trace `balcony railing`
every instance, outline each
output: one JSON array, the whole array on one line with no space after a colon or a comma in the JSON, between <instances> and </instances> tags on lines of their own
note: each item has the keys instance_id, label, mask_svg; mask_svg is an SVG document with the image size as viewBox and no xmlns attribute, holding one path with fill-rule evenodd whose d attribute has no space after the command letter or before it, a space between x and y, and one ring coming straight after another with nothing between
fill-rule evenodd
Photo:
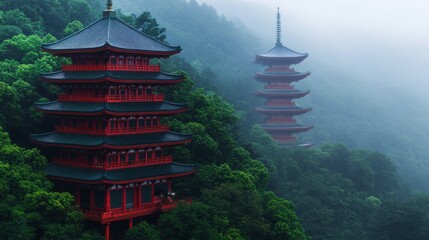
<instances>
[{"instance_id":1,"label":"balcony railing","mask_svg":"<svg viewBox=\"0 0 429 240\"><path fill-rule=\"evenodd\" d=\"M161 211L162 205L161 207L161 202L154 202L153 204L147 205L143 205L142 207L138 208L127 209L123 210L122 207L119 211L114 209L108 212L106 212L102 210L90 210L84 211L85 216L87 220L91 220L101 222L108 222L122 219L126 219L127 217L136 216L143 216L153 214L153 213Z\"/></svg>"},{"instance_id":2,"label":"balcony railing","mask_svg":"<svg viewBox=\"0 0 429 240\"><path fill-rule=\"evenodd\" d=\"M283 119L279 120L270 120L266 121L266 123L271 124L275 124L290 123L296 123L296 120L294 119Z\"/></svg>"},{"instance_id":3,"label":"balcony railing","mask_svg":"<svg viewBox=\"0 0 429 240\"><path fill-rule=\"evenodd\" d=\"M296 141L296 138L292 136L290 137L284 137L272 136L275 140L283 142L292 142Z\"/></svg>"},{"instance_id":4,"label":"balcony railing","mask_svg":"<svg viewBox=\"0 0 429 240\"><path fill-rule=\"evenodd\" d=\"M152 102L160 102L164 101L164 96L161 94L151 94L139 96L114 95L98 96L79 95L75 94L59 94L58 96L58 100L61 101L68 101L91 102L133 102L137 101Z\"/></svg>"},{"instance_id":5,"label":"balcony railing","mask_svg":"<svg viewBox=\"0 0 429 240\"><path fill-rule=\"evenodd\" d=\"M165 199L157 198L150 204L145 204L139 207L135 208L125 209L121 208L117 210L113 209L109 211L97 210L87 210L83 211L86 217L86 219L105 223L106 222L116 221L133 217L143 216L152 214L156 212L168 211L176 207L181 202L189 204L193 202L190 200L176 200L169 202Z\"/></svg>"},{"instance_id":6,"label":"balcony railing","mask_svg":"<svg viewBox=\"0 0 429 240\"><path fill-rule=\"evenodd\" d=\"M296 106L294 102L289 102L286 101L282 102L268 102L267 101L266 106L289 106L287 107L292 106Z\"/></svg>"},{"instance_id":7,"label":"balcony railing","mask_svg":"<svg viewBox=\"0 0 429 240\"><path fill-rule=\"evenodd\" d=\"M77 167L92 168L110 170L115 169L119 169L133 167L151 166L152 165L163 164L172 162L172 156L164 156L162 157L149 158L142 160L116 162L96 161L92 160L88 161L88 159L84 158L78 158L75 160L59 158L60 157L54 157L53 160L54 163Z\"/></svg>"},{"instance_id":8,"label":"balcony railing","mask_svg":"<svg viewBox=\"0 0 429 240\"><path fill-rule=\"evenodd\" d=\"M113 96L107 96L107 101L110 102L119 102L134 101L139 100L143 101L160 102L164 101L164 96L161 94L148 94L150 95L142 96L123 96L119 95Z\"/></svg>"},{"instance_id":9,"label":"balcony railing","mask_svg":"<svg viewBox=\"0 0 429 240\"><path fill-rule=\"evenodd\" d=\"M118 129L95 129L87 127L78 127L58 126L59 125L55 126L55 132L70 133L90 134L95 135L119 135L136 134L145 133L164 132L169 131L169 126L167 125L162 125L147 127L138 128Z\"/></svg>"},{"instance_id":10,"label":"balcony railing","mask_svg":"<svg viewBox=\"0 0 429 240\"><path fill-rule=\"evenodd\" d=\"M287 67L289 66L272 66L274 67L267 68L266 71L269 72L287 72L294 71L294 69L292 68Z\"/></svg>"},{"instance_id":11,"label":"balcony railing","mask_svg":"<svg viewBox=\"0 0 429 240\"><path fill-rule=\"evenodd\" d=\"M158 65L84 65L72 64L70 65L63 65L62 68L63 71L134 71L153 72L159 72L160 70L160 66Z\"/></svg>"},{"instance_id":12,"label":"balcony railing","mask_svg":"<svg viewBox=\"0 0 429 240\"><path fill-rule=\"evenodd\" d=\"M282 89L280 90L287 89L293 89L293 87L289 85L280 85L273 84L266 86L266 89L278 89L276 90Z\"/></svg>"}]
</instances>

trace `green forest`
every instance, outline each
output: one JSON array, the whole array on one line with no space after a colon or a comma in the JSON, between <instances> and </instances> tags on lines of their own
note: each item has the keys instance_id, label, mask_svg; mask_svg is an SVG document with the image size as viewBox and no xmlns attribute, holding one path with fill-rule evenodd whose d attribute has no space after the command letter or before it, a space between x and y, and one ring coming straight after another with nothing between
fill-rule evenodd
<instances>
[{"instance_id":1,"label":"green forest","mask_svg":"<svg viewBox=\"0 0 429 240\"><path fill-rule=\"evenodd\" d=\"M200 167L196 174L174 184L179 195L192 197L194 203L181 205L151 221L139 223L126 233L126 239L253 239L328 240L340 239L397 240L429 240L429 195L416 192L417 184L409 184L399 173L397 164L385 155L373 150L355 149L348 139L335 143L320 143L314 148L281 148L257 123L261 118L252 109L261 101L249 95L260 85L251 78L258 67L249 62L264 46L252 33L236 26L207 5L200 5L193 0L139 1L134 13L129 10L136 1L114 1L120 19L160 41L182 46L184 52L167 60L160 60L163 71L185 74L185 82L163 89L168 100L188 103L191 109L187 112L166 120L174 131L193 133L193 140L191 144L174 148L174 160L181 163L197 163ZM55 192L52 184L46 177L45 169L48 161L30 140L30 134L52 130L52 119L34 110L33 103L54 100L60 89L37 80L40 73L58 70L68 59L56 57L41 50L42 43L49 43L78 31L100 17L105 0L5 0L0 2L0 123L0 239L103 239L101 233L84 224L83 214L78 211L70 194ZM336 135L332 128L329 133L308 133L305 137L315 139L324 135ZM332 119L339 116L317 116L313 119Z\"/></svg>"}]
</instances>

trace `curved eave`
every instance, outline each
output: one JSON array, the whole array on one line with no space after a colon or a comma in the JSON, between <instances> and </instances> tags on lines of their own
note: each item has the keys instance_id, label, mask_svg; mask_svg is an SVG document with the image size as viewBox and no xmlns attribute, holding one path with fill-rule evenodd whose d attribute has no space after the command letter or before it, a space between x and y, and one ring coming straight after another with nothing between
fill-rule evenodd
<instances>
[{"instance_id":1,"label":"curved eave","mask_svg":"<svg viewBox=\"0 0 429 240\"><path fill-rule=\"evenodd\" d=\"M259 107L261 108L256 108L256 112L257 111L261 113L271 114L277 113L281 113L293 115L298 115L306 113L312 110L312 108L294 108L276 107L277 108L271 107Z\"/></svg>"},{"instance_id":2,"label":"curved eave","mask_svg":"<svg viewBox=\"0 0 429 240\"><path fill-rule=\"evenodd\" d=\"M177 47L177 50L169 51L151 51L145 50L129 49L114 47L107 44L105 45L100 47L90 48L68 49L50 49L43 46L42 47L43 51L51 53L55 55L65 54L84 53L89 53L100 52L108 50L113 51L119 53L130 53L134 54L147 55L160 58L167 58L173 55L180 53L182 49L179 48L181 47Z\"/></svg>"},{"instance_id":3,"label":"curved eave","mask_svg":"<svg viewBox=\"0 0 429 240\"><path fill-rule=\"evenodd\" d=\"M117 18L108 16L110 17L104 17L98 20L79 31L55 42L42 45L42 50L56 54L60 54L84 52L94 52L107 50L119 52L123 53L126 52L146 55L161 56L169 56L180 52L181 50L179 46L171 46L165 43L155 39L131 26Z\"/></svg>"},{"instance_id":4,"label":"curved eave","mask_svg":"<svg viewBox=\"0 0 429 240\"><path fill-rule=\"evenodd\" d=\"M255 78L260 81L285 81L289 82L302 80L311 74L310 72L301 73L295 72L292 74L286 72L284 73L268 73L266 72L262 73L258 72L255 74Z\"/></svg>"},{"instance_id":5,"label":"curved eave","mask_svg":"<svg viewBox=\"0 0 429 240\"><path fill-rule=\"evenodd\" d=\"M111 170L85 169L61 165L52 163L48 165L47 174L50 179L63 180L71 182L88 183L97 184L101 183L116 184L126 183L132 181L140 182L181 177L193 174L197 171L197 166L194 164L182 164L173 162L173 163L125 169Z\"/></svg>"},{"instance_id":6,"label":"curved eave","mask_svg":"<svg viewBox=\"0 0 429 240\"><path fill-rule=\"evenodd\" d=\"M265 131L270 132L282 132L293 133L304 132L309 130L313 128L313 126L286 126L288 125L282 126L275 126L263 125L262 127Z\"/></svg>"},{"instance_id":7,"label":"curved eave","mask_svg":"<svg viewBox=\"0 0 429 240\"><path fill-rule=\"evenodd\" d=\"M276 44L273 48L269 50L264 53L256 55L256 57L255 62L261 64L270 65L274 63L279 64L284 64L288 65L293 64L297 64L301 62L306 58L308 57L308 53L300 53L292 50L286 47L281 44Z\"/></svg>"},{"instance_id":8,"label":"curved eave","mask_svg":"<svg viewBox=\"0 0 429 240\"><path fill-rule=\"evenodd\" d=\"M98 149L128 149L163 146L170 146L184 144L191 142L192 139L191 134L178 133L169 131L169 132L130 135L112 136L99 136L79 134L70 134L53 132L41 134L32 134L31 138L33 142L44 146L55 147L75 148L82 149L89 149L93 150Z\"/></svg>"},{"instance_id":9,"label":"curved eave","mask_svg":"<svg viewBox=\"0 0 429 240\"><path fill-rule=\"evenodd\" d=\"M84 112L74 112L60 111L56 111L38 110L42 112L47 114L58 115L69 115L90 116L108 115L113 116L132 116L137 114L138 115L174 115L179 114L185 112L189 110L189 108L184 108L184 109L172 111L166 111L140 112L116 112L108 111L88 112L90 113Z\"/></svg>"},{"instance_id":10,"label":"curved eave","mask_svg":"<svg viewBox=\"0 0 429 240\"><path fill-rule=\"evenodd\" d=\"M155 73L143 73L139 72L142 77L138 77L136 73L131 73L136 76L131 77L129 73L123 73L123 77L121 74L112 74L108 71L100 71L96 73L91 72L88 74L93 74L93 77L79 77L75 76L75 72L70 73L61 71L57 72L47 73L42 73L39 79L44 82L57 83L80 83L78 84L87 83L101 83L105 82L120 83L131 83L135 84L139 83L154 84L174 84L182 82L184 79L184 75L177 75L160 72L157 77L151 76ZM84 74L87 72L79 72L79 74ZM149 75L146 77L143 75ZM66 75L69 74L69 76Z\"/></svg>"},{"instance_id":11,"label":"curved eave","mask_svg":"<svg viewBox=\"0 0 429 240\"><path fill-rule=\"evenodd\" d=\"M53 101L55 102L39 103L35 103L36 110L40 111L47 114L60 115L72 115L89 116L110 115L115 116L142 115L173 115L185 112L189 110L186 104L179 104L167 102L162 102L171 106L176 106L176 109L169 109L163 110L159 109L149 110L141 110L115 111L105 106L108 105L122 105L133 104L131 103L79 103L65 102ZM78 110L78 106L71 109L67 109L67 105L72 105L74 104L86 104L87 106L91 105L96 106L85 110ZM150 103L143 102L139 104L146 105Z\"/></svg>"},{"instance_id":12,"label":"curved eave","mask_svg":"<svg viewBox=\"0 0 429 240\"><path fill-rule=\"evenodd\" d=\"M286 98L291 99L304 97L310 93L310 91L302 91L296 92L298 91L293 92L289 92L287 91L283 92L277 91L278 92L270 91L259 91L255 92L256 97L257 96L267 98Z\"/></svg>"},{"instance_id":13,"label":"curved eave","mask_svg":"<svg viewBox=\"0 0 429 240\"><path fill-rule=\"evenodd\" d=\"M303 56L289 57L276 57L264 56L258 55L255 60L255 63L265 65L272 65L276 64L281 65L289 65L298 64L300 63L308 57L308 54L307 54Z\"/></svg>"},{"instance_id":14,"label":"curved eave","mask_svg":"<svg viewBox=\"0 0 429 240\"><path fill-rule=\"evenodd\" d=\"M170 80L146 80L148 79L142 80L134 80L122 79L118 79L107 77L100 78L96 79L89 79L85 80L79 79L61 80L55 79L45 79L41 77L40 80L44 82L54 83L59 84L85 84L102 83L106 82L115 83L139 84L153 84L166 85L170 85L179 83L183 82L184 79Z\"/></svg>"}]
</instances>

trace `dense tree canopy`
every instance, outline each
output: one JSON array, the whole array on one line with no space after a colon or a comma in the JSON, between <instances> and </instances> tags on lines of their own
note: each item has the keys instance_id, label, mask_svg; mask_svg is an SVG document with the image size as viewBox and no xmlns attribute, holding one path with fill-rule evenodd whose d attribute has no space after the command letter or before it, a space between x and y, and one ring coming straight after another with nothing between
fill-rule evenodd
<instances>
[{"instance_id":1,"label":"dense tree canopy","mask_svg":"<svg viewBox=\"0 0 429 240\"><path fill-rule=\"evenodd\" d=\"M8 134L0 130L1 139L0 146L0 228L0 238L3 239L70 239L97 239L97 234L83 231L83 215L75 209L73 197L68 193L62 193L52 192L53 185L46 179L45 172L47 161L36 149L24 149L12 144Z\"/></svg>"},{"instance_id":2,"label":"dense tree canopy","mask_svg":"<svg viewBox=\"0 0 429 240\"><path fill-rule=\"evenodd\" d=\"M189 103L190 112L166 120L173 130L193 133L193 143L174 149L175 161L200 164L200 168L195 176L176 182L177 196L193 198L193 204L183 204L150 223L142 222L127 232L126 239L287 239L293 240L318 239L375 239L384 240L429 238L429 213L427 196L412 196L402 185L392 161L380 153L362 150L351 150L339 143L311 149L279 148L270 136L258 125L248 128L250 121L245 108L252 105L246 97L250 91L250 83L238 88L238 78L245 78L246 67L236 69L236 57L244 58L253 52L246 41L249 37L224 18L219 17L214 9L206 5L199 5L194 1L170 1L151 1L157 14L161 8L166 10L161 24L189 46L188 59L177 57L162 61L163 71L170 72L181 69L180 74L185 74L185 81L177 86L156 89L160 92L165 92L169 101ZM28 145L28 134L53 123L34 111L33 102L54 99L58 89L51 85L41 84L37 79L41 72L56 71L66 60L41 52L40 44L52 41L80 30L92 20L101 8L99 0L85 1L81 0L65 1L49 0L37 1L0 1L0 126L10 133L14 143ZM100 239L98 233L83 231L83 215L74 208L71 194L53 192L51 183L46 179L44 171L47 161L36 149L25 149L12 143L7 133L0 130L0 230L0 239ZM146 11L135 15L118 14L128 23L161 41L166 41L166 31L150 13ZM178 24L184 27L173 29L169 27ZM200 55L201 48L206 51L204 56ZM230 84L214 86L218 82ZM198 17L189 11L199 13Z\"/></svg>"},{"instance_id":3,"label":"dense tree canopy","mask_svg":"<svg viewBox=\"0 0 429 240\"><path fill-rule=\"evenodd\" d=\"M34 34L32 33L43 34L50 33L58 37L64 36L62 32L67 24L75 20L78 20L88 25L90 21L94 19L94 15L91 10L91 5L94 6L98 0L87 1L83 0L40 0L36 1L20 0L15 0L13 1L2 1L2 5L0 5L0 10L7 11L16 11L12 14L17 20L14 21L8 20L6 24L19 27L22 29L22 33L27 34Z\"/></svg>"},{"instance_id":4,"label":"dense tree canopy","mask_svg":"<svg viewBox=\"0 0 429 240\"><path fill-rule=\"evenodd\" d=\"M27 144L28 136L30 132L34 132L34 129L41 119L39 114L34 112L33 103L37 101L42 97L54 98L57 91L56 86L42 84L38 79L40 73L53 71L59 69L61 63L65 59L59 59L47 53L41 51L41 44L44 43L55 41L55 38L49 34L42 38L35 34L27 36L22 33L0 43L0 65L2 69L0 73L0 99L3 99L2 109L0 112L0 124L4 129L12 134L12 138L17 142L21 144ZM10 112L14 112L11 116Z\"/></svg>"}]
</instances>

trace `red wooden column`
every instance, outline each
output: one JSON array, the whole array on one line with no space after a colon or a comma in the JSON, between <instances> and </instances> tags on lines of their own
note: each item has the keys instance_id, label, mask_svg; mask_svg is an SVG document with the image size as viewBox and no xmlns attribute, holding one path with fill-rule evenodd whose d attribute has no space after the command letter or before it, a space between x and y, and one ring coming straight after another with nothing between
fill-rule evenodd
<instances>
[{"instance_id":1,"label":"red wooden column","mask_svg":"<svg viewBox=\"0 0 429 240\"><path fill-rule=\"evenodd\" d=\"M95 192L92 188L90 191L90 210L93 211L95 207Z\"/></svg>"},{"instance_id":2,"label":"red wooden column","mask_svg":"<svg viewBox=\"0 0 429 240\"><path fill-rule=\"evenodd\" d=\"M138 187L136 189L137 195L137 199L136 208L140 208L142 205L142 185L138 184L137 185Z\"/></svg>"},{"instance_id":3,"label":"red wooden column","mask_svg":"<svg viewBox=\"0 0 429 240\"><path fill-rule=\"evenodd\" d=\"M105 226L105 238L106 240L110 240L110 223L107 223Z\"/></svg>"},{"instance_id":4,"label":"red wooden column","mask_svg":"<svg viewBox=\"0 0 429 240\"><path fill-rule=\"evenodd\" d=\"M110 212L110 188L107 188L106 192L105 201L105 212Z\"/></svg>"},{"instance_id":5,"label":"red wooden column","mask_svg":"<svg viewBox=\"0 0 429 240\"><path fill-rule=\"evenodd\" d=\"M105 128L106 133L109 133L111 129L111 121L113 120L109 119L106 119L106 130Z\"/></svg>"},{"instance_id":6,"label":"red wooden column","mask_svg":"<svg viewBox=\"0 0 429 240\"><path fill-rule=\"evenodd\" d=\"M151 195L153 196L151 196L152 202L152 206L154 202L154 188L155 184L153 180L151 183L152 187Z\"/></svg>"},{"instance_id":7,"label":"red wooden column","mask_svg":"<svg viewBox=\"0 0 429 240\"><path fill-rule=\"evenodd\" d=\"M168 181L168 192L172 192L172 181L170 178Z\"/></svg>"},{"instance_id":8,"label":"red wooden column","mask_svg":"<svg viewBox=\"0 0 429 240\"><path fill-rule=\"evenodd\" d=\"M130 218L129 223L129 228L130 230L133 226L133 218Z\"/></svg>"},{"instance_id":9,"label":"red wooden column","mask_svg":"<svg viewBox=\"0 0 429 240\"><path fill-rule=\"evenodd\" d=\"M124 212L126 209L126 189L124 184L122 187L122 208Z\"/></svg>"}]
</instances>

